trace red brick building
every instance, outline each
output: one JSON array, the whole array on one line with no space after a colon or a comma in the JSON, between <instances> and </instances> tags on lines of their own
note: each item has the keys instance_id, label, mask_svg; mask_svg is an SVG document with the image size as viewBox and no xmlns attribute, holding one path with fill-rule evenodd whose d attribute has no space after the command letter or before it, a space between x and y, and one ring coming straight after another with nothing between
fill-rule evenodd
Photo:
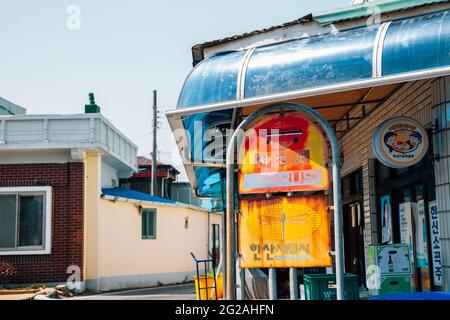
<instances>
[{"instance_id":1,"label":"red brick building","mask_svg":"<svg viewBox=\"0 0 450 320\"><path fill-rule=\"evenodd\" d=\"M0 164L0 190L8 192L8 196L0 194L0 197L17 197L19 204L27 202L26 198L33 197L35 202L48 193L51 200L51 244L41 240L45 254L32 254L1 256L0 260L12 263L18 272L12 282L27 282L30 278L42 283L67 281L67 266L76 265L83 271L84 229L84 164L80 162L69 162L64 164L57 163L33 164ZM28 228L28 232L39 232L42 227L38 222L33 229ZM19 233L19 239L27 236ZM26 243L28 239L23 239L21 243ZM39 243L39 240L34 240L34 243ZM40 233L45 235L45 230Z\"/></svg>"},{"instance_id":2,"label":"red brick building","mask_svg":"<svg viewBox=\"0 0 450 320\"><path fill-rule=\"evenodd\" d=\"M96 222L97 209L96 204L100 200L103 188L117 187L119 179L129 177L136 169L136 157L137 147L100 114L62 115L20 115L0 116L0 261L11 263L17 272L14 277L7 281L12 284L63 283L73 274L83 290L87 276L86 271L87 242L95 238L95 233L87 233Z\"/></svg>"}]
</instances>

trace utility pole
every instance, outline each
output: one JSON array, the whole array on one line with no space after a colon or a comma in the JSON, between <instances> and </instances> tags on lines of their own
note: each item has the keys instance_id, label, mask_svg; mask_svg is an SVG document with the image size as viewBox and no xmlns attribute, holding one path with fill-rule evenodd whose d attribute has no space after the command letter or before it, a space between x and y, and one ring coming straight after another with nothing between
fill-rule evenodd
<instances>
[{"instance_id":1,"label":"utility pole","mask_svg":"<svg viewBox=\"0 0 450 320\"><path fill-rule=\"evenodd\" d=\"M153 114L152 133L153 139L152 150L152 154L151 179L151 195L152 195L156 196L157 190L157 91L153 89Z\"/></svg>"}]
</instances>

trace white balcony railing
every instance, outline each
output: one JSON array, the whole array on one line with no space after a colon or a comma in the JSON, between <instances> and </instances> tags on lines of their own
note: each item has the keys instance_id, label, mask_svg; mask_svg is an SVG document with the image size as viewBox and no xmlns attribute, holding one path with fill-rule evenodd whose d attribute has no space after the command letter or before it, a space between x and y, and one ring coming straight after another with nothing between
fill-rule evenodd
<instances>
[{"instance_id":1,"label":"white balcony railing","mask_svg":"<svg viewBox=\"0 0 450 320\"><path fill-rule=\"evenodd\" d=\"M0 150L39 149L98 149L112 156L130 168L136 171L137 165L137 146L116 128L104 117L101 114L93 113L91 114L61 115L26 115L0 116Z\"/></svg>"}]
</instances>

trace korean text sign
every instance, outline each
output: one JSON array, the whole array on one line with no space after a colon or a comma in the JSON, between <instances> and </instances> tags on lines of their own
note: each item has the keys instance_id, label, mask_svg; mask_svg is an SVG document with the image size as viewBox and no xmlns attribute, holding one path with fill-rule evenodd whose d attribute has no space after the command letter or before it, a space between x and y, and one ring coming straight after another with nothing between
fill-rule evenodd
<instances>
[{"instance_id":1,"label":"korean text sign","mask_svg":"<svg viewBox=\"0 0 450 320\"><path fill-rule=\"evenodd\" d=\"M329 215L327 211L327 197L322 195L300 197L286 197L267 199L241 199L241 213L239 217L239 252L241 253L240 268L268 268L273 267L277 268L294 267L324 267L331 266L330 247L330 238Z\"/></svg>"},{"instance_id":2,"label":"korean text sign","mask_svg":"<svg viewBox=\"0 0 450 320\"><path fill-rule=\"evenodd\" d=\"M432 261L433 271L434 285L442 285L442 278L443 274L442 267L442 256L440 238L439 220L437 202L433 201L429 203L429 210L430 226L431 243Z\"/></svg>"},{"instance_id":3,"label":"korean text sign","mask_svg":"<svg viewBox=\"0 0 450 320\"><path fill-rule=\"evenodd\" d=\"M328 158L328 149L325 137L319 128L310 120L295 113L271 115L256 121L250 129L253 135L246 133L246 138L240 147L239 154L244 156L240 163L239 186L239 194L245 194L275 192L306 191L327 190L329 186L328 170L326 166Z\"/></svg>"}]
</instances>

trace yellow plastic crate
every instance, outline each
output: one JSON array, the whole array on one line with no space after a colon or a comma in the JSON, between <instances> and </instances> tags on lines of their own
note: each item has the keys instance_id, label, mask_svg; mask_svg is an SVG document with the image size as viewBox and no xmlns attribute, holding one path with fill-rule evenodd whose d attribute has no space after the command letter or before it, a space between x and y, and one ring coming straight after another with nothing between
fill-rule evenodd
<instances>
[{"instance_id":1,"label":"yellow plastic crate","mask_svg":"<svg viewBox=\"0 0 450 320\"><path fill-rule=\"evenodd\" d=\"M211 276L201 276L198 278L194 275L194 279L196 294L196 300L216 300L215 289L213 288L214 284L214 279L212 275ZM223 277L220 273L217 277L217 284L216 282L218 300L223 298ZM199 280L200 282L200 294L199 291ZM208 289L206 289L206 284L208 285Z\"/></svg>"}]
</instances>

